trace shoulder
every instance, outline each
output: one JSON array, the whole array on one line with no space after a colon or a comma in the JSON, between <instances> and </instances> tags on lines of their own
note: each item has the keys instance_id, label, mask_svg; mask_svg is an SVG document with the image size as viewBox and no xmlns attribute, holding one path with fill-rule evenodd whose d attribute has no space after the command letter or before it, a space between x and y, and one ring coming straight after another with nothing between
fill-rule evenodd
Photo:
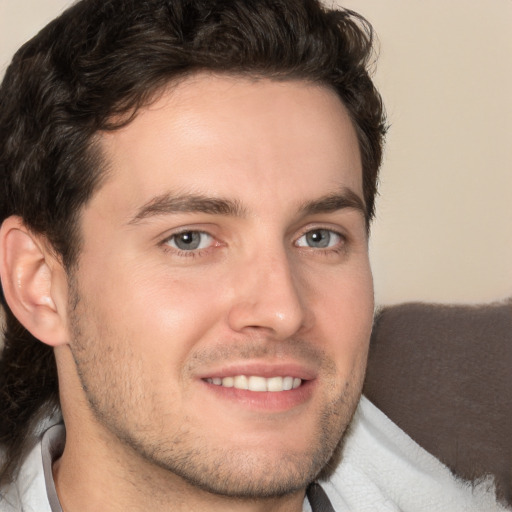
<instances>
[{"instance_id":1,"label":"shoulder","mask_svg":"<svg viewBox=\"0 0 512 512\"><path fill-rule=\"evenodd\" d=\"M5 486L0 489L0 512L22 511L25 512L44 512L51 510L44 508L43 504L46 495L40 443L38 443L29 454L24 461L17 476L16 480Z\"/></svg>"},{"instance_id":2,"label":"shoulder","mask_svg":"<svg viewBox=\"0 0 512 512\"><path fill-rule=\"evenodd\" d=\"M435 457L421 447L366 398L362 397L350 430L345 440L342 462L330 480L322 485L329 496L336 510L353 510L381 512L401 511L406 512L480 512L501 512L507 510L497 502L492 481L485 480L476 484L459 479L452 474L450 470Z\"/></svg>"},{"instance_id":3,"label":"shoulder","mask_svg":"<svg viewBox=\"0 0 512 512\"><path fill-rule=\"evenodd\" d=\"M17 475L16 480L0 489L0 512L52 512L48 497L47 478L51 479L51 459L46 466L46 472L50 475L45 475L45 457L51 457L51 446L64 437L64 425L52 425L46 431L24 459Z\"/></svg>"}]
</instances>

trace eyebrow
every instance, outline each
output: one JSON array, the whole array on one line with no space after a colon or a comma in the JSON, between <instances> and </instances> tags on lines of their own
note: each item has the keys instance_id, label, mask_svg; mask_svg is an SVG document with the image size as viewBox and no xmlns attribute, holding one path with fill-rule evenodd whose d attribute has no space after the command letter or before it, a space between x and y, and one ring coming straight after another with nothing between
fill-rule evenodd
<instances>
[{"instance_id":1,"label":"eyebrow","mask_svg":"<svg viewBox=\"0 0 512 512\"><path fill-rule=\"evenodd\" d=\"M368 215L367 209L363 199L355 192L349 188L343 187L340 192L327 195L315 200L306 202L301 206L300 211L307 215L312 215L337 211L347 209L352 209L361 212L366 219Z\"/></svg>"},{"instance_id":2,"label":"eyebrow","mask_svg":"<svg viewBox=\"0 0 512 512\"><path fill-rule=\"evenodd\" d=\"M216 215L242 217L246 215L246 211L238 201L220 198L214 198L201 195L190 194L176 195L169 193L165 193L152 199L141 207L129 222L129 224L136 224L147 218L162 215L177 213L193 213L197 212Z\"/></svg>"},{"instance_id":3,"label":"eyebrow","mask_svg":"<svg viewBox=\"0 0 512 512\"><path fill-rule=\"evenodd\" d=\"M190 194L175 195L171 193L165 193L153 198L138 209L136 213L127 224L137 224L143 220L151 217L176 213L194 213L198 212L207 214L238 217L245 217L248 213L239 201L222 198L214 198L202 195ZM363 199L351 189L344 187L340 192L327 195L314 200L303 203L299 208L299 212L303 215L312 215L332 212L345 209L353 209L361 212L366 219L367 211Z\"/></svg>"}]
</instances>

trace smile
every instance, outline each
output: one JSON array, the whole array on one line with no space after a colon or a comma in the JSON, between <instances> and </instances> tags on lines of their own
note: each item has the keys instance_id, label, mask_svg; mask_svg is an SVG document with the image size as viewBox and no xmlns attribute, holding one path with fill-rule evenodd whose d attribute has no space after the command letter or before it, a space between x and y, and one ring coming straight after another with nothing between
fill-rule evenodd
<instances>
[{"instance_id":1,"label":"smile","mask_svg":"<svg viewBox=\"0 0 512 512\"><path fill-rule=\"evenodd\" d=\"M220 378L220 377L204 379L207 382L219 386L229 388L233 388L258 392L278 392L287 391L298 388L302 383L302 379L289 376L283 377L279 376L275 377L267 378L260 376L253 376L239 375L237 376Z\"/></svg>"}]
</instances>

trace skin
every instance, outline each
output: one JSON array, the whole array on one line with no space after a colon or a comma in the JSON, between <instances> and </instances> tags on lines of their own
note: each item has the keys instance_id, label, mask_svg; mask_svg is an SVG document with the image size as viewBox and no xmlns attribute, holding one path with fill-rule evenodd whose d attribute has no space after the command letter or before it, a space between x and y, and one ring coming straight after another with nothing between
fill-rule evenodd
<instances>
[{"instance_id":1,"label":"skin","mask_svg":"<svg viewBox=\"0 0 512 512\"><path fill-rule=\"evenodd\" d=\"M327 88L298 81L281 82L199 74L167 89L125 128L99 137L109 176L84 209L80 220L83 243L77 269L70 280L50 255L46 259L50 300L60 319L61 336L39 338L55 346L67 439L63 456L54 466L54 477L64 510L179 510L302 510L305 489L331 458L353 414L361 391L373 312L373 295L363 201L361 163L355 131L339 98ZM260 393L216 386L205 379L239 374L301 377L301 387L290 391ZM197 233L199 249L183 249L182 232Z\"/></svg>"}]
</instances>

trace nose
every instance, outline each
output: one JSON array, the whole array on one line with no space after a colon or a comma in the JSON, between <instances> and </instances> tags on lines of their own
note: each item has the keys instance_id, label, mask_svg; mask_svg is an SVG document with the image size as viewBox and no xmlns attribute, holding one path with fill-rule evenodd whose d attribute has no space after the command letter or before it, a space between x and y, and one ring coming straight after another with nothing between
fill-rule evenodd
<instances>
[{"instance_id":1,"label":"nose","mask_svg":"<svg viewBox=\"0 0 512 512\"><path fill-rule=\"evenodd\" d=\"M301 331L310 327L313 322L313 316L307 305L306 291L297 272L290 263L285 251L280 254L274 253L266 255L261 253L240 265L240 272L236 272L237 280L233 287L233 302L229 312L228 320L230 328L238 332L263 332L273 339L282 340L289 338Z\"/></svg>"}]
</instances>

